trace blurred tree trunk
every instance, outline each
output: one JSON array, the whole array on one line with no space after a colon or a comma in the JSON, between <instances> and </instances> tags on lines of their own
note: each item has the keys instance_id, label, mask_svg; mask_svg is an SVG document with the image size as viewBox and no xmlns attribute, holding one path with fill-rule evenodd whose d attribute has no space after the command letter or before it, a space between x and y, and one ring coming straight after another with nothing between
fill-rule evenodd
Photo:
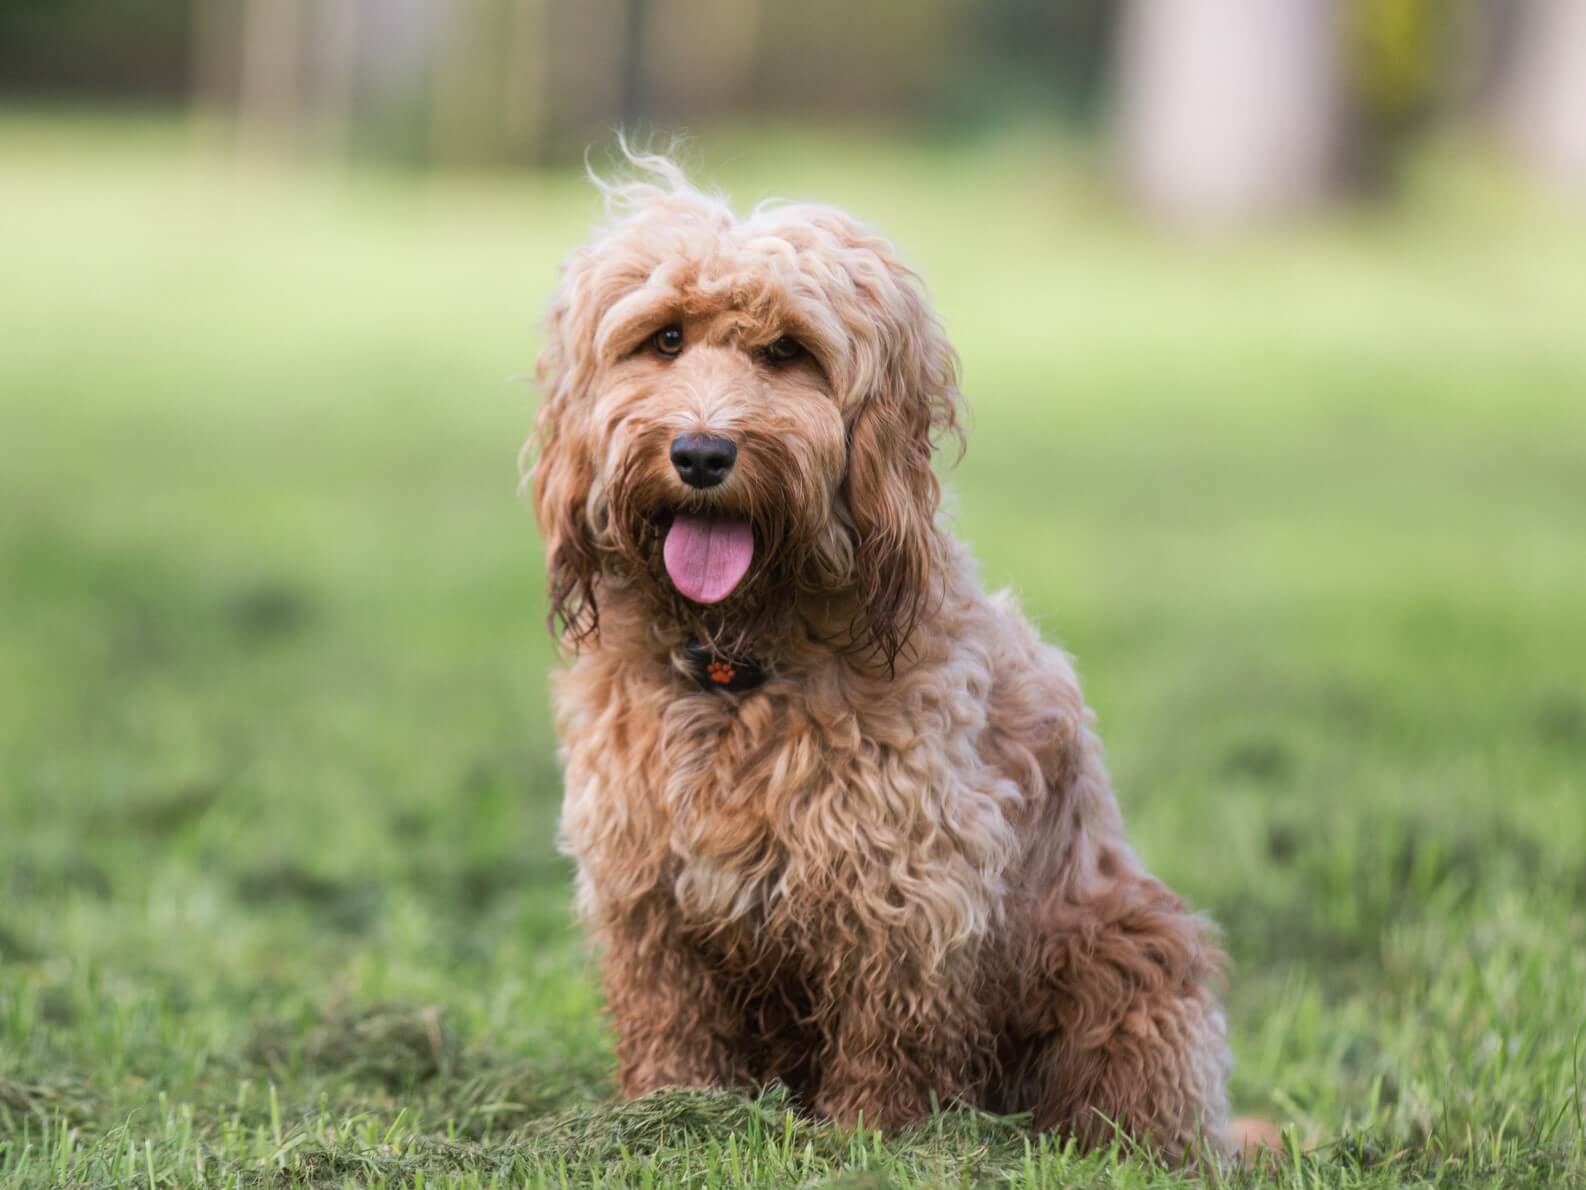
<instances>
[{"instance_id":1,"label":"blurred tree trunk","mask_svg":"<svg viewBox=\"0 0 1586 1190\"><path fill-rule=\"evenodd\" d=\"M1458 7L1460 26L1451 95L1456 114L1490 113L1498 109L1500 95L1519 35L1525 0L1464 0Z\"/></svg>"},{"instance_id":2,"label":"blurred tree trunk","mask_svg":"<svg viewBox=\"0 0 1586 1190\"><path fill-rule=\"evenodd\" d=\"M635 132L639 121L648 109L645 81L644 22L644 0L625 0L622 34L620 106L621 125L631 134Z\"/></svg>"},{"instance_id":3,"label":"blurred tree trunk","mask_svg":"<svg viewBox=\"0 0 1586 1190\"><path fill-rule=\"evenodd\" d=\"M702 114L741 111L750 104L753 90L761 11L760 3L721 4L719 0L649 0L638 39L643 59L640 65L642 108L636 111L637 118L649 118L668 123L696 118Z\"/></svg>"},{"instance_id":4,"label":"blurred tree trunk","mask_svg":"<svg viewBox=\"0 0 1586 1190\"><path fill-rule=\"evenodd\" d=\"M1330 0L1129 0L1121 29L1118 110L1121 163L1128 186L1146 207L1172 222L1212 226L1238 224L1312 205L1327 195L1338 182L1343 108L1338 57L1336 5Z\"/></svg>"},{"instance_id":5,"label":"blurred tree trunk","mask_svg":"<svg viewBox=\"0 0 1586 1190\"><path fill-rule=\"evenodd\" d=\"M1514 0L1520 9L1512 44L1496 89L1501 123L1510 143L1526 161L1548 178L1586 192L1586 0Z\"/></svg>"},{"instance_id":6,"label":"blurred tree trunk","mask_svg":"<svg viewBox=\"0 0 1586 1190\"><path fill-rule=\"evenodd\" d=\"M318 0L319 8L314 48L316 63L315 120L321 143L333 157L344 160L350 157L354 145L361 31L359 0Z\"/></svg>"},{"instance_id":7,"label":"blurred tree trunk","mask_svg":"<svg viewBox=\"0 0 1586 1190\"><path fill-rule=\"evenodd\" d=\"M239 97L243 149L254 156L276 158L287 155L294 145L299 96L299 0L243 0Z\"/></svg>"},{"instance_id":8,"label":"blurred tree trunk","mask_svg":"<svg viewBox=\"0 0 1586 1190\"><path fill-rule=\"evenodd\" d=\"M536 162L542 159L549 113L546 90L547 73L546 48L549 38L548 0L510 0L506 38L506 76L503 117L503 133L508 154L517 161Z\"/></svg>"},{"instance_id":9,"label":"blurred tree trunk","mask_svg":"<svg viewBox=\"0 0 1586 1190\"><path fill-rule=\"evenodd\" d=\"M190 80L194 108L206 114L231 111L236 101L237 75L235 47L238 37L235 4L224 0L190 0Z\"/></svg>"},{"instance_id":10,"label":"blurred tree trunk","mask_svg":"<svg viewBox=\"0 0 1586 1190\"><path fill-rule=\"evenodd\" d=\"M503 15L499 0L434 0L443 15L438 23L430 75L429 102L430 143L424 159L445 164L476 164L490 158L498 149L500 82L495 77L502 58L502 31L495 28L495 18Z\"/></svg>"}]
</instances>

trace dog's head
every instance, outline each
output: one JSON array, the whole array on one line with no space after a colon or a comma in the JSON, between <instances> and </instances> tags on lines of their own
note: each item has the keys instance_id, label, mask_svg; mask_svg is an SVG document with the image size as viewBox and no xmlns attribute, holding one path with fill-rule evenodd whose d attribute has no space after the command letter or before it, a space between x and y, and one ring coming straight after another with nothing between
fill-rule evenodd
<instances>
[{"instance_id":1,"label":"dog's head","mask_svg":"<svg viewBox=\"0 0 1586 1190\"><path fill-rule=\"evenodd\" d=\"M892 665L935 591L939 486L930 466L935 440L958 430L956 358L913 275L885 240L835 208L766 204L744 219L696 189L663 157L629 154L643 180L605 187L613 221L567 262L549 317L549 339L537 369L547 394L536 425L533 491L547 551L553 623L575 645L597 632L602 593L616 585L645 595L655 614L673 618L704 639L740 645L765 635L801 598L816 597L852 606L851 640Z\"/></svg>"}]
</instances>

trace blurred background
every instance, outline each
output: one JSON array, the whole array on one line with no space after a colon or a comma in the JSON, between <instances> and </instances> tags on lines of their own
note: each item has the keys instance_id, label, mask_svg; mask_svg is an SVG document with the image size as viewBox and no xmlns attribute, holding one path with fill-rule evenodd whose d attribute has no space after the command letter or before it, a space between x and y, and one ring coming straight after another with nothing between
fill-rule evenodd
<instances>
[{"instance_id":1,"label":"blurred background","mask_svg":"<svg viewBox=\"0 0 1586 1190\"><path fill-rule=\"evenodd\" d=\"M1025 0L778 4L754 0L236 0L6 0L0 7L0 83L11 97L197 113L223 126L222 138L240 151L294 160L398 162L417 167L541 167L574 158L612 130L791 120L834 129L856 125L962 141L1029 124L1118 140L1116 157L1131 191L1167 213L1230 218L1334 194L1391 192L1403 155L1428 135L1462 125L1499 135L1524 165L1558 181L1586 185L1586 140L1581 112L1583 17L1572 0L1233 0L1194 7L1155 0Z\"/></svg>"},{"instance_id":2,"label":"blurred background","mask_svg":"<svg viewBox=\"0 0 1586 1190\"><path fill-rule=\"evenodd\" d=\"M1012 584L1047 636L1074 651L1099 715L1132 834L1151 865L1227 928L1239 1103L1320 1137L1367 1134L1375 1152L1561 1152L1573 1061L1586 949L1586 4L1579 0L733 0L0 0L0 1132L66 1121L89 1138L140 1111L159 1154L203 1136L245 1165L217 1120L266 1110L237 1085L276 1086L284 1116L412 1108L403 1129L480 1137L605 1092L609 1049L586 956L567 918L569 873L551 844L560 789L547 709L542 561L515 464L538 398L528 382L558 262L600 214L583 165L611 166L614 128L677 150L696 178L745 206L769 194L836 201L881 226L922 271L961 354L974 421L968 454L950 476L951 516L994 585ZM512 1079L510 1105L476 1114L488 1079ZM182 1141L161 1096L193 1113Z\"/></svg>"}]
</instances>

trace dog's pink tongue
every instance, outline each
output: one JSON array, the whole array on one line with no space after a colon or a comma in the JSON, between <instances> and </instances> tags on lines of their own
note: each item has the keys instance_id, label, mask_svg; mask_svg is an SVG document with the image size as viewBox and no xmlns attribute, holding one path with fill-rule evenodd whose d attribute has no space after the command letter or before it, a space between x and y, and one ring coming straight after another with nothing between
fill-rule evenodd
<instances>
[{"instance_id":1,"label":"dog's pink tongue","mask_svg":"<svg viewBox=\"0 0 1586 1190\"><path fill-rule=\"evenodd\" d=\"M690 600L704 604L716 603L730 595L746 573L753 559L754 544L752 530L746 519L722 518L677 513L664 541L663 555L668 574L679 591Z\"/></svg>"}]
</instances>

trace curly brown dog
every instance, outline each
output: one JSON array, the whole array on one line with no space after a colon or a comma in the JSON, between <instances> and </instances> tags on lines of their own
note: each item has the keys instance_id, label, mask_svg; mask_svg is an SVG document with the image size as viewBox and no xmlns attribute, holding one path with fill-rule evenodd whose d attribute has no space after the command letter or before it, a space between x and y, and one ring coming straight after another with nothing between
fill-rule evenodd
<instances>
[{"instance_id":1,"label":"curly brown dog","mask_svg":"<svg viewBox=\"0 0 1586 1190\"><path fill-rule=\"evenodd\" d=\"M547 550L554 625L575 655L554 686L567 777L562 840L578 865L578 908L598 940L625 1095L673 1086L785 1084L815 1111L842 1121L902 1126L953 1100L1031 1116L1035 1125L1099 1144L1121 1130L1171 1160L1227 1151L1225 1025L1214 991L1221 959L1207 925L1145 871L1126 841L1095 733L1068 657L1041 642L1008 595L985 595L968 552L940 527L933 445L959 428L957 360L915 277L881 236L828 206L765 205L744 219L694 188L666 158L632 154L640 180L605 187L611 221L565 265L538 371L547 393L534 436L533 492Z\"/></svg>"}]
</instances>

